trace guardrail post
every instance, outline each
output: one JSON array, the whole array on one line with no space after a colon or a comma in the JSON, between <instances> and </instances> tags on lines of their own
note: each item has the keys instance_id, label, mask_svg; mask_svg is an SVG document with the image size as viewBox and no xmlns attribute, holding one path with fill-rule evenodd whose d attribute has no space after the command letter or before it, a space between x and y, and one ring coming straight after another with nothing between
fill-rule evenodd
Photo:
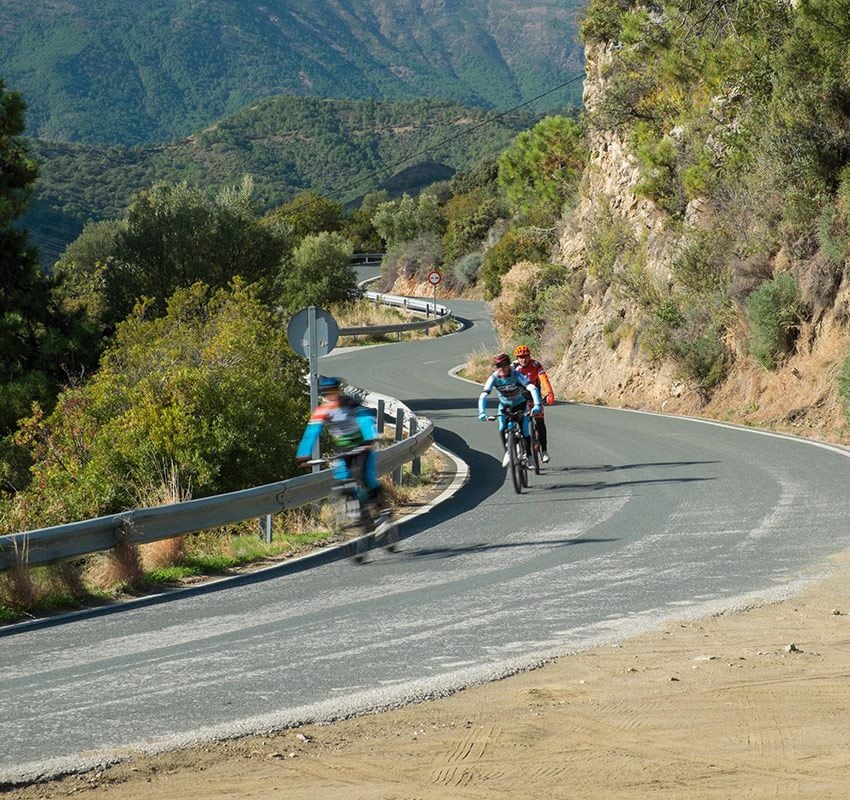
<instances>
[{"instance_id":1,"label":"guardrail post","mask_svg":"<svg viewBox=\"0 0 850 800\"><path fill-rule=\"evenodd\" d=\"M400 442L404 437L404 411L401 407L396 409L395 426L395 441ZM400 485L402 481L402 467L400 466L393 471L392 479L395 484Z\"/></svg>"},{"instance_id":2,"label":"guardrail post","mask_svg":"<svg viewBox=\"0 0 850 800\"><path fill-rule=\"evenodd\" d=\"M418 423L416 415L412 415L409 422L409 436L414 437L418 430ZM412 474L418 477L421 473L421 461L419 456L416 456L412 462Z\"/></svg>"},{"instance_id":3,"label":"guardrail post","mask_svg":"<svg viewBox=\"0 0 850 800\"><path fill-rule=\"evenodd\" d=\"M265 544L271 544L272 540L272 514L262 515L259 519L260 537Z\"/></svg>"},{"instance_id":4,"label":"guardrail post","mask_svg":"<svg viewBox=\"0 0 850 800\"><path fill-rule=\"evenodd\" d=\"M385 399L379 399L377 403L376 425L378 434L383 434L385 427Z\"/></svg>"}]
</instances>

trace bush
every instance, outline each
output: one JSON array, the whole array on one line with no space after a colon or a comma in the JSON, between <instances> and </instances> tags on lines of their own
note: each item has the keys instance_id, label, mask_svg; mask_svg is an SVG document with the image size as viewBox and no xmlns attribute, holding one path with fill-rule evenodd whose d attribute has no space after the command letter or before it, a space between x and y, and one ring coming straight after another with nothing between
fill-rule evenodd
<instances>
[{"instance_id":1,"label":"bush","mask_svg":"<svg viewBox=\"0 0 850 800\"><path fill-rule=\"evenodd\" d=\"M747 298L746 311L749 327L749 350L753 357L763 366L768 369L773 369L780 358L788 354L793 346L796 325L800 315L799 288L790 274L783 273L759 287Z\"/></svg>"},{"instance_id":2,"label":"bush","mask_svg":"<svg viewBox=\"0 0 850 800\"><path fill-rule=\"evenodd\" d=\"M483 254L476 252L467 255L458 260L452 267L453 284L461 290L475 283L477 280L481 265L483 261Z\"/></svg>"},{"instance_id":3,"label":"bush","mask_svg":"<svg viewBox=\"0 0 850 800\"><path fill-rule=\"evenodd\" d=\"M600 202L586 229L586 251L588 276L608 287L613 282L615 265L620 258L626 251L637 247L637 241L626 223L613 217L610 205L607 199Z\"/></svg>"},{"instance_id":4,"label":"bush","mask_svg":"<svg viewBox=\"0 0 850 800\"><path fill-rule=\"evenodd\" d=\"M629 4L621 0L591 0L586 7L580 26L579 33L582 42L603 41L615 41L619 39L624 9Z\"/></svg>"},{"instance_id":5,"label":"bush","mask_svg":"<svg viewBox=\"0 0 850 800\"><path fill-rule=\"evenodd\" d=\"M174 294L164 317L152 318L143 304L121 325L102 358L101 367L86 385L63 392L54 411L46 416L38 408L17 434L18 444L27 449L33 461L31 486L16 495L9 527L19 529L62 523L136 507L165 481L178 487L181 496L226 492L279 480L292 472L292 457L308 410L303 388L303 363L286 343L285 327L259 300L255 289L237 283L211 294L202 283Z\"/></svg>"},{"instance_id":6,"label":"bush","mask_svg":"<svg viewBox=\"0 0 850 800\"><path fill-rule=\"evenodd\" d=\"M490 298L496 297L501 292L501 279L517 262L526 261L539 263L547 260L548 249L542 236L532 229L508 229L495 245L487 250L484 255L480 273L483 280L486 295Z\"/></svg>"},{"instance_id":7,"label":"bush","mask_svg":"<svg viewBox=\"0 0 850 800\"><path fill-rule=\"evenodd\" d=\"M382 261L381 270L381 290L389 291L398 279L425 281L428 273L440 265L443 251L442 239L437 233L424 233L411 240L401 241L389 247Z\"/></svg>"},{"instance_id":8,"label":"bush","mask_svg":"<svg viewBox=\"0 0 850 800\"><path fill-rule=\"evenodd\" d=\"M305 236L293 253L290 262L283 265L277 280L278 300L282 307L291 313L310 305L327 308L331 304L345 300L356 291L356 276L350 265L353 246L337 232L323 232L318 234Z\"/></svg>"}]
</instances>

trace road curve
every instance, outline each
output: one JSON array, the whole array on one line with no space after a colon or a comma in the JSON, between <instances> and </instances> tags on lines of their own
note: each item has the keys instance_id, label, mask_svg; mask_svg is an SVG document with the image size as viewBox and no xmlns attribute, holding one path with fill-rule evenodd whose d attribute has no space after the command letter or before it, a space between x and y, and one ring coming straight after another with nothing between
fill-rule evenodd
<instances>
[{"instance_id":1,"label":"road curve","mask_svg":"<svg viewBox=\"0 0 850 800\"><path fill-rule=\"evenodd\" d=\"M670 617L696 616L787 593L824 569L829 555L850 545L850 527L845 500L850 461L844 449L686 419L570 404L548 408L552 461L522 497L514 494L499 463L495 427L478 422L474 408L478 389L447 374L474 349L496 347L484 304L455 301L452 306L471 326L454 336L349 351L323 359L322 368L374 390L396 395L436 423L438 440L469 464L472 478L453 500L404 526L401 553L379 554L363 568L342 561L283 576L277 569L151 602L128 605L113 613L87 614L57 624L0 633L1 782L17 782L108 762L134 749L158 750L398 704L439 695L537 663L540 659L631 635Z\"/></svg>"}]
</instances>

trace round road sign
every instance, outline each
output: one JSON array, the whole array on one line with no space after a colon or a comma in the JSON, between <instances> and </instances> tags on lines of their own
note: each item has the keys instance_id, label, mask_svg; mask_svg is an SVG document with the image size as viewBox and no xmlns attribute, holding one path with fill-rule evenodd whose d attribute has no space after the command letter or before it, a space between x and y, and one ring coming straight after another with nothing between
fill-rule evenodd
<instances>
[{"instance_id":1,"label":"round road sign","mask_svg":"<svg viewBox=\"0 0 850 800\"><path fill-rule=\"evenodd\" d=\"M431 271L428 276L428 281L434 286L438 285L441 281L441 273L437 271Z\"/></svg>"},{"instance_id":2,"label":"round road sign","mask_svg":"<svg viewBox=\"0 0 850 800\"><path fill-rule=\"evenodd\" d=\"M338 340L339 332L338 324L331 314L318 306L315 310L316 329L316 357L326 355L334 349ZM305 308L294 314L287 327L287 337L290 344L296 353L306 358L310 358L309 308Z\"/></svg>"}]
</instances>

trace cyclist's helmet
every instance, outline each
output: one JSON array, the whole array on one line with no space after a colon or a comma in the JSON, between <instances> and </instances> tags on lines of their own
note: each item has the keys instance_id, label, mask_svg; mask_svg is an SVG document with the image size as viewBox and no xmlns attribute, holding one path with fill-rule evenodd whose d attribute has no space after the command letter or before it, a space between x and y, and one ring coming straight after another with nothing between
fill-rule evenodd
<instances>
[{"instance_id":1,"label":"cyclist's helmet","mask_svg":"<svg viewBox=\"0 0 850 800\"><path fill-rule=\"evenodd\" d=\"M510 365L511 361L509 356L505 353L500 353L495 356L493 363L495 368L499 368Z\"/></svg>"},{"instance_id":2,"label":"cyclist's helmet","mask_svg":"<svg viewBox=\"0 0 850 800\"><path fill-rule=\"evenodd\" d=\"M530 357L530 349L527 345L521 344L514 349L514 358L526 357Z\"/></svg>"},{"instance_id":3,"label":"cyclist's helmet","mask_svg":"<svg viewBox=\"0 0 850 800\"><path fill-rule=\"evenodd\" d=\"M319 394L324 394L341 389L342 382L339 377L331 376L319 376L317 384Z\"/></svg>"}]
</instances>

